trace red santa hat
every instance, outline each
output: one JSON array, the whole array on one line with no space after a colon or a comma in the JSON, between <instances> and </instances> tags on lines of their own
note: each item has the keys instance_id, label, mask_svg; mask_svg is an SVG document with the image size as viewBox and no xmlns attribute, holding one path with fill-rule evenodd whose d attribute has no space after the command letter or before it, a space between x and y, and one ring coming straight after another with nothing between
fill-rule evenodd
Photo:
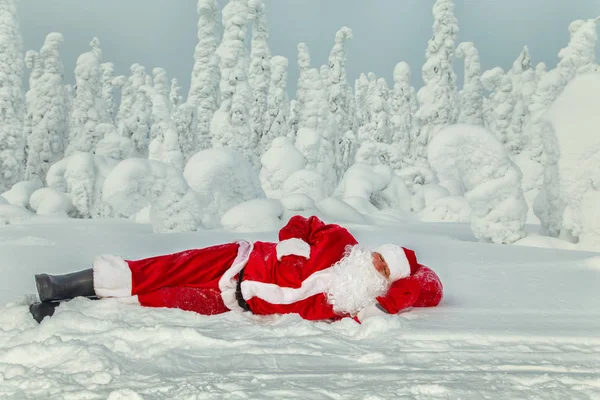
<instances>
[{"instance_id":1,"label":"red santa hat","mask_svg":"<svg viewBox=\"0 0 600 400\"><path fill-rule=\"evenodd\" d=\"M394 282L400 279L408 277L411 275L411 266L413 259L416 264L416 259L413 252L395 244L383 244L372 251L380 253L387 264L390 271L390 281ZM408 254L409 252L413 254Z\"/></svg>"}]
</instances>

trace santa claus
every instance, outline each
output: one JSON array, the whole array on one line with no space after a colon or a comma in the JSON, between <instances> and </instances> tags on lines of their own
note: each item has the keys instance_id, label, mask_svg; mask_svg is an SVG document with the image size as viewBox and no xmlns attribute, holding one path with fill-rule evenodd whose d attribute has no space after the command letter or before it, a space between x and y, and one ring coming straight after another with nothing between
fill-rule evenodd
<instances>
[{"instance_id":1,"label":"santa claus","mask_svg":"<svg viewBox=\"0 0 600 400\"><path fill-rule=\"evenodd\" d=\"M53 313L60 300L81 296L106 298L111 297L127 297L143 306L177 308L207 315L220 314L228 311L247 312L259 315L295 313L308 320L338 320L345 317L351 317L360 322L371 316L389 313L395 314L410 307L429 307L438 305L442 297L442 285L437 275L429 268L418 263L414 251L392 244L386 244L372 250L359 245L349 231L337 224L325 224L315 216L308 218L295 216L279 231L279 243L243 241L134 261L111 255L104 255L96 258L91 269L64 275L39 274L34 277L41 302L32 305L29 310L38 322Z\"/></svg>"}]
</instances>

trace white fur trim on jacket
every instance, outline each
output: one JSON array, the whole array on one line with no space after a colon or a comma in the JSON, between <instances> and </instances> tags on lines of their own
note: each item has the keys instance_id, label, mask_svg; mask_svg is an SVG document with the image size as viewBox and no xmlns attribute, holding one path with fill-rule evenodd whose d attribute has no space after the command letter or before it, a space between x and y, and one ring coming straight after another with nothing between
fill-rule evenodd
<instances>
[{"instance_id":1,"label":"white fur trim on jacket","mask_svg":"<svg viewBox=\"0 0 600 400\"><path fill-rule=\"evenodd\" d=\"M95 293L100 297L127 297L132 295L132 275L128 264L121 257L110 255L97 256L93 263L93 281Z\"/></svg>"},{"instance_id":2,"label":"white fur trim on jacket","mask_svg":"<svg viewBox=\"0 0 600 400\"><path fill-rule=\"evenodd\" d=\"M237 281L234 277L246 266L253 248L253 243L245 241L239 241L238 253L230 268L222 276L219 281L219 288L221 292L221 296L226 307L233 311L238 311L242 312L244 311L239 305L236 298Z\"/></svg>"},{"instance_id":3,"label":"white fur trim on jacket","mask_svg":"<svg viewBox=\"0 0 600 400\"><path fill-rule=\"evenodd\" d=\"M311 258L310 257L310 245L304 241L298 238L291 238L282 241L278 243L276 247L277 258L280 262L283 256L294 255L301 256L307 259Z\"/></svg>"},{"instance_id":4,"label":"white fur trim on jacket","mask_svg":"<svg viewBox=\"0 0 600 400\"><path fill-rule=\"evenodd\" d=\"M384 310L382 306L381 306L377 303L375 303L369 306L368 306L363 309L357 314L357 318L361 323L365 320L372 317L390 314L388 312Z\"/></svg>"},{"instance_id":5,"label":"white fur trim on jacket","mask_svg":"<svg viewBox=\"0 0 600 400\"><path fill-rule=\"evenodd\" d=\"M241 285L243 298L247 301L255 297L257 297L271 304L292 304L328 290L331 280L331 275L330 268L316 272L303 281L301 287L297 288L287 287L282 287L275 284L249 280L244 280Z\"/></svg>"}]
</instances>

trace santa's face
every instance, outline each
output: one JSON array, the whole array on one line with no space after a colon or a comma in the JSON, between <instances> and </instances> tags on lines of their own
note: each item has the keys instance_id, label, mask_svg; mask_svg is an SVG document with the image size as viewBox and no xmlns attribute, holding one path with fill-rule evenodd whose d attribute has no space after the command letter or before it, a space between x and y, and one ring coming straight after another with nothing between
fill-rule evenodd
<instances>
[{"instance_id":1,"label":"santa's face","mask_svg":"<svg viewBox=\"0 0 600 400\"><path fill-rule=\"evenodd\" d=\"M389 277L389 268L379 253L373 253L362 247L358 245L348 249L344 257L332 267L331 281L327 293L327 297L335 312L356 315L359 311L375 302L377 297L385 294L390 286Z\"/></svg>"},{"instance_id":2,"label":"santa's face","mask_svg":"<svg viewBox=\"0 0 600 400\"><path fill-rule=\"evenodd\" d=\"M372 254L372 258L373 266L379 273L387 279L389 280L390 276L390 270L388 265L381 254L377 252L373 252Z\"/></svg>"}]
</instances>

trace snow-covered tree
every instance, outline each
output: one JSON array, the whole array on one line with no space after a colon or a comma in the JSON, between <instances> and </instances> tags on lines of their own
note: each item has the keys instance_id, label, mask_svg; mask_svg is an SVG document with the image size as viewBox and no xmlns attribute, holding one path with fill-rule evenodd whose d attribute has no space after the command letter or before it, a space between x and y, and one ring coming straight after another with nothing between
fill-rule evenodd
<instances>
[{"instance_id":1,"label":"snow-covered tree","mask_svg":"<svg viewBox=\"0 0 600 400\"><path fill-rule=\"evenodd\" d=\"M463 42L457 48L456 53L456 57L464 59L464 81L463 88L458 94L458 100L460 111L458 122L466 124L484 126L483 107L483 87L481 81L481 64L478 51L473 42Z\"/></svg>"},{"instance_id":2,"label":"snow-covered tree","mask_svg":"<svg viewBox=\"0 0 600 400\"><path fill-rule=\"evenodd\" d=\"M287 137L277 137L271 142L269 147L261 158L261 170L259 176L263 190L269 198L281 198L283 185L286 179L290 177L295 172L304 169L306 164L306 159Z\"/></svg>"},{"instance_id":3,"label":"snow-covered tree","mask_svg":"<svg viewBox=\"0 0 600 400\"><path fill-rule=\"evenodd\" d=\"M197 230L201 225L203 213L202 211L208 202L208 198L200 195L193 190L186 181L181 171L158 161L138 159L129 159L118 164L106 178L103 188L103 200L107 203L126 216L132 216L139 212L146 206L150 204L150 219L154 232L188 232Z\"/></svg>"},{"instance_id":4,"label":"snow-covered tree","mask_svg":"<svg viewBox=\"0 0 600 400\"><path fill-rule=\"evenodd\" d=\"M516 154L522 147L520 132L513 132L511 128L514 106L512 94L512 85L510 77L499 67L493 69L485 72L482 76L481 80L485 89L492 92L488 99L488 108L486 116L486 125L499 141L505 145L511 154Z\"/></svg>"},{"instance_id":5,"label":"snow-covered tree","mask_svg":"<svg viewBox=\"0 0 600 400\"><path fill-rule=\"evenodd\" d=\"M512 94L514 107L511 124L511 131L516 135L521 137L519 148L513 148L513 154L519 154L522 150L524 143L523 129L529 115L528 107L535 89L536 82L535 73L531 67L531 59L528 48L526 45L514 64L512 68L507 74L511 80L512 84Z\"/></svg>"},{"instance_id":6,"label":"snow-covered tree","mask_svg":"<svg viewBox=\"0 0 600 400\"><path fill-rule=\"evenodd\" d=\"M455 125L447 128L432 141L428 149L428 160L435 171L441 184L460 182L466 189L465 197L472 209L471 227L474 234L481 241L500 243L513 243L525 236L524 228L527 216L527 206L521 188L521 171L511 160L503 145L489 132L483 128L465 125Z\"/></svg>"},{"instance_id":7,"label":"snow-covered tree","mask_svg":"<svg viewBox=\"0 0 600 400\"><path fill-rule=\"evenodd\" d=\"M97 126L98 134L99 137L103 137L96 146L95 153L96 155L101 156L118 161L133 157L137 157L138 155L135 150L134 142L129 138L121 136L118 132L116 126L110 123L102 123Z\"/></svg>"},{"instance_id":8,"label":"snow-covered tree","mask_svg":"<svg viewBox=\"0 0 600 400\"><path fill-rule=\"evenodd\" d=\"M368 129L369 129L368 138L370 141L378 143L391 143L390 127L389 90L387 83L384 78L379 78L377 82L376 88L369 102L370 112L371 118Z\"/></svg>"},{"instance_id":9,"label":"snow-covered tree","mask_svg":"<svg viewBox=\"0 0 600 400\"><path fill-rule=\"evenodd\" d=\"M253 165L257 165L258 161L255 152L257 145L257 137L251 128L251 121L250 110L252 103L252 91L248 82L248 56L246 47L247 27L250 10L248 6L248 0L230 0L223 10L222 15L224 30L223 38L217 52L221 74L220 88L221 94L221 103L211 122L212 145L231 148L243 154Z\"/></svg>"},{"instance_id":10,"label":"snow-covered tree","mask_svg":"<svg viewBox=\"0 0 600 400\"><path fill-rule=\"evenodd\" d=\"M297 89L296 98L294 104L294 112L292 117L289 122L292 138L294 138L300 126L304 124L305 120L306 85L308 77L306 76L311 65L311 59L308 47L305 43L299 43L297 47L298 53L297 59L299 71L299 76L297 84Z\"/></svg>"},{"instance_id":11,"label":"snow-covered tree","mask_svg":"<svg viewBox=\"0 0 600 400\"><path fill-rule=\"evenodd\" d=\"M367 127L370 119L369 112L369 81L366 74L362 73L359 78L355 82L355 107L356 109L354 121L354 131L357 132L357 143L358 145L367 139L367 134L368 132Z\"/></svg>"},{"instance_id":12,"label":"snow-covered tree","mask_svg":"<svg viewBox=\"0 0 600 400\"><path fill-rule=\"evenodd\" d=\"M22 40L17 19L15 2L11 0L0 0L0 60L0 87L3 91L0 95L0 193L9 189L16 183L22 180L23 175L24 155L23 123L24 115L24 96L21 88L23 71Z\"/></svg>"},{"instance_id":13,"label":"snow-covered tree","mask_svg":"<svg viewBox=\"0 0 600 400\"><path fill-rule=\"evenodd\" d=\"M179 141L178 134L175 124L170 121L169 122L159 123L157 130L157 135L151 142L149 148L149 160L156 160L174 167L181 171L183 171L185 160Z\"/></svg>"},{"instance_id":14,"label":"snow-covered tree","mask_svg":"<svg viewBox=\"0 0 600 400\"><path fill-rule=\"evenodd\" d=\"M38 61L42 69L42 74L37 80L33 81L27 96L28 109L27 114L27 119L31 125L31 132L27 137L27 159L25 176L27 181L37 178L44 182L49 167L63 157L66 145L68 126L68 112L67 96L64 81L64 71L60 56L59 50L63 40L63 35L59 33L50 33L46 38L43 46L40 52Z\"/></svg>"},{"instance_id":15,"label":"snow-covered tree","mask_svg":"<svg viewBox=\"0 0 600 400\"><path fill-rule=\"evenodd\" d=\"M560 50L559 55L560 61L558 67L564 80L567 81L565 85L573 79L578 74L594 71L597 65L596 60L596 44L598 40L598 36L596 26L598 20L578 20L571 23L569 27L570 41L567 47Z\"/></svg>"},{"instance_id":16,"label":"snow-covered tree","mask_svg":"<svg viewBox=\"0 0 600 400\"><path fill-rule=\"evenodd\" d=\"M352 91L347 82L346 65L347 61L346 46L346 42L352 38L352 30L347 27L343 27L336 33L335 42L329 56L329 95L328 97L330 109L335 119L338 130L342 134L352 130L353 124L353 119L351 114L352 102Z\"/></svg>"},{"instance_id":17,"label":"snow-covered tree","mask_svg":"<svg viewBox=\"0 0 600 400\"><path fill-rule=\"evenodd\" d=\"M271 54L268 43L269 33L265 7L263 0L249 0L249 5L251 10L252 28L252 33L250 59L250 64L248 74L248 80L253 92L253 102L250 110L252 119L251 126L259 142L262 142L262 138L265 134L266 126L265 115L266 117L270 81L271 77Z\"/></svg>"},{"instance_id":18,"label":"snow-covered tree","mask_svg":"<svg viewBox=\"0 0 600 400\"><path fill-rule=\"evenodd\" d=\"M116 115L117 105L115 95L115 89L116 87L113 82L114 78L114 64L109 62L101 64L102 74L102 97L106 105L109 118L111 122L115 120Z\"/></svg>"},{"instance_id":19,"label":"snow-covered tree","mask_svg":"<svg viewBox=\"0 0 600 400\"><path fill-rule=\"evenodd\" d=\"M397 147L406 158L410 158L410 150L414 126L414 117L417 107L414 88L411 85L411 71L409 65L405 62L399 62L394 69L394 86L390 101L390 118L391 140L392 144Z\"/></svg>"},{"instance_id":20,"label":"snow-covered tree","mask_svg":"<svg viewBox=\"0 0 600 400\"><path fill-rule=\"evenodd\" d=\"M289 127L288 123L290 106L287 93L288 61L285 57L276 56L271 59L271 81L269 86L268 101L268 106L265 115L265 132L261 140L259 149L261 154L265 152L275 138L285 136L289 133Z\"/></svg>"},{"instance_id":21,"label":"snow-covered tree","mask_svg":"<svg viewBox=\"0 0 600 400\"><path fill-rule=\"evenodd\" d=\"M529 107L530 119L525 128L530 145L528 147L531 159L542 165L547 161L544 151L543 138L546 134L547 126L545 119L545 112L561 93L569 82L578 75L589 71L591 64L596 65L595 58L595 45L597 41L596 20L575 21L569 26L570 40L568 46L559 52L560 61L555 69L545 72L543 66L538 65L538 82L536 91ZM542 184L540 180L538 187Z\"/></svg>"},{"instance_id":22,"label":"snow-covered tree","mask_svg":"<svg viewBox=\"0 0 600 400\"><path fill-rule=\"evenodd\" d=\"M197 132L200 143L208 143L211 139L211 122L214 114L218 107L219 67L219 61L216 52L219 40L218 4L216 0L198 0L197 6L198 16L198 42L195 49L194 60L195 60L187 103L197 106Z\"/></svg>"},{"instance_id":23,"label":"snow-covered tree","mask_svg":"<svg viewBox=\"0 0 600 400\"><path fill-rule=\"evenodd\" d=\"M169 98L171 103L171 109L174 110L181 105L183 101L183 97L181 95L181 87L177 79L173 78L171 81L171 86L169 94Z\"/></svg>"},{"instance_id":24,"label":"snow-covered tree","mask_svg":"<svg viewBox=\"0 0 600 400\"><path fill-rule=\"evenodd\" d=\"M179 140L179 144L184 157L184 166L192 155L201 150L203 150L210 147L210 141L205 137L198 137L197 132L197 120L196 118L197 108L191 104L186 102L178 106L174 111L172 115L172 120L175 126ZM202 138L203 142L199 142Z\"/></svg>"},{"instance_id":25,"label":"snow-covered tree","mask_svg":"<svg viewBox=\"0 0 600 400\"><path fill-rule=\"evenodd\" d=\"M94 38L91 43L92 50L79 56L75 69L76 91L70 122L70 142L66 150L65 155L69 156L79 152L93 153L96 145L102 138L97 136L97 124L110 122L106 104L102 97L102 83L101 52L98 39Z\"/></svg>"},{"instance_id":26,"label":"snow-covered tree","mask_svg":"<svg viewBox=\"0 0 600 400\"><path fill-rule=\"evenodd\" d=\"M417 117L421 126L421 130L418 140L418 158L425 158L427 144L443 127L454 124L458 119L456 76L452 68L452 61L455 49L455 42L459 31L457 19L454 14L454 0L437 0L433 8L434 23L433 28L433 37L429 42L426 54L426 61L422 69L424 85L418 92L418 97L420 108L417 113Z\"/></svg>"},{"instance_id":27,"label":"snow-covered tree","mask_svg":"<svg viewBox=\"0 0 600 400\"><path fill-rule=\"evenodd\" d=\"M117 126L120 134L125 137L131 138L135 144L136 150L141 156L146 156L148 152L150 133L152 108L148 96L141 88L146 85L146 75L145 68L138 64L133 64L130 69L132 73L123 87L122 92L121 103L117 117Z\"/></svg>"},{"instance_id":28,"label":"snow-covered tree","mask_svg":"<svg viewBox=\"0 0 600 400\"><path fill-rule=\"evenodd\" d=\"M50 167L47 177L48 187L69 195L79 217L87 219L92 218L103 218L115 216L111 207L102 200L102 190L105 178L112 169L117 164L116 160L88 153L82 152L65 158Z\"/></svg>"},{"instance_id":29,"label":"snow-covered tree","mask_svg":"<svg viewBox=\"0 0 600 400\"><path fill-rule=\"evenodd\" d=\"M167 71L163 68L154 68L152 72L153 76L153 87L156 92L161 96L169 100L166 104L168 110L171 110L170 91L170 83L168 79Z\"/></svg>"}]
</instances>

